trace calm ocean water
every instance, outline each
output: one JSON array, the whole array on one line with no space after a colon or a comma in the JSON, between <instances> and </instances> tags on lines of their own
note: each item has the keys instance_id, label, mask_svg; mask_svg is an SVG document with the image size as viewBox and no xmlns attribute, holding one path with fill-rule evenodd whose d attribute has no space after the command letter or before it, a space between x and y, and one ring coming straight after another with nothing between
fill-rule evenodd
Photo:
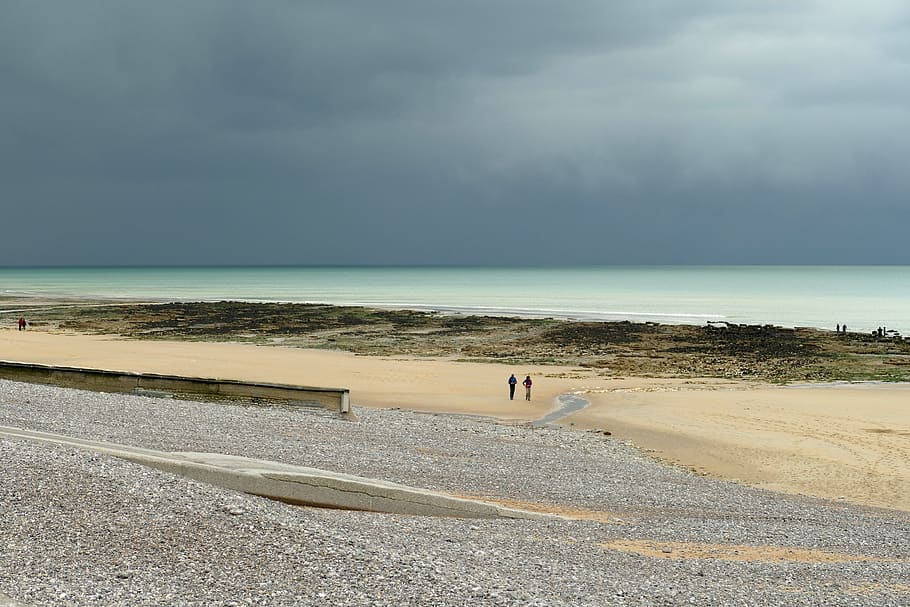
<instances>
[{"instance_id":1,"label":"calm ocean water","mask_svg":"<svg viewBox=\"0 0 910 607\"><path fill-rule=\"evenodd\" d=\"M330 303L584 319L651 321L680 324L701 324L712 321L834 328L837 323L846 323L851 331L870 331L882 325L910 336L910 266L700 266L646 267L509 268L445 267L83 268L0 268L0 293L40 298L74 297L162 301L203 301L232 300Z\"/></svg>"}]
</instances>

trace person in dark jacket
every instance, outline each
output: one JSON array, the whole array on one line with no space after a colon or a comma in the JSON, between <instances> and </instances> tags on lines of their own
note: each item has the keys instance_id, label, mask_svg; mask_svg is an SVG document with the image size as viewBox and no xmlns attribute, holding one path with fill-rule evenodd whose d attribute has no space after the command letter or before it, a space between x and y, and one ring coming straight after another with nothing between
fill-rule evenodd
<instances>
[{"instance_id":1,"label":"person in dark jacket","mask_svg":"<svg viewBox=\"0 0 910 607\"><path fill-rule=\"evenodd\" d=\"M529 401L531 400L531 393L532 381L529 374L522 383L526 389L526 400Z\"/></svg>"}]
</instances>

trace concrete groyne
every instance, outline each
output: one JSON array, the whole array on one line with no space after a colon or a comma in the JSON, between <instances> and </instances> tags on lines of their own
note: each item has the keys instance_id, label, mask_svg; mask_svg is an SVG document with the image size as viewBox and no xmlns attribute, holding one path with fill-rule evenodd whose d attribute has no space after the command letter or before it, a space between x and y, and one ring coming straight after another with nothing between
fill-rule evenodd
<instances>
[{"instance_id":1,"label":"concrete groyne","mask_svg":"<svg viewBox=\"0 0 910 607\"><path fill-rule=\"evenodd\" d=\"M258 399L304 405L316 405L345 414L351 414L349 389L255 382L213 378L207 378L48 365L10 361L0 361L0 379L53 385L102 392L112 392L142 394L147 393L159 396Z\"/></svg>"}]
</instances>

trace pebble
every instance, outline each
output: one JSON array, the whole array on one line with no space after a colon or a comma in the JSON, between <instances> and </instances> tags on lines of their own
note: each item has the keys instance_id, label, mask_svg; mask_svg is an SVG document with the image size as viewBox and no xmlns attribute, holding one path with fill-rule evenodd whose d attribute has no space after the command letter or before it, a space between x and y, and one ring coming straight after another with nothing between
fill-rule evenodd
<instances>
[{"instance_id":1,"label":"pebble","mask_svg":"<svg viewBox=\"0 0 910 607\"><path fill-rule=\"evenodd\" d=\"M542 521L445 519L297 507L204 484L99 454L21 440L0 438L0 598L32 606L404 605L587 606L603 605L910 606L910 514L774 493L705 477L660 463L626 443L599 432L499 423L487 418L356 408L358 423L320 409L186 401L149 395L104 394L0 380L0 424L160 450L218 452L333 470L464 495L529 504L544 509L599 514L588 518ZM864 560L794 560L709 558L684 548L717 545L808 549L823 553L857 555ZM650 553L609 546L619 546L659 546Z\"/></svg>"}]
</instances>

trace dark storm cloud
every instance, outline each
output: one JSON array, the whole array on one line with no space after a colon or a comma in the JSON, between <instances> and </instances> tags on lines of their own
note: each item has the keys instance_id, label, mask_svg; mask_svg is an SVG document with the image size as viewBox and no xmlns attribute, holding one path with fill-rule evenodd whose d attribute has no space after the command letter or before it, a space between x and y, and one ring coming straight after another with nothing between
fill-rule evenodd
<instances>
[{"instance_id":1,"label":"dark storm cloud","mask_svg":"<svg viewBox=\"0 0 910 607\"><path fill-rule=\"evenodd\" d=\"M889 239L900 239L908 180L903 164L910 149L910 21L904 4L882 0L867 2L578 1L344 2L113 1L39 2L7 1L0 24L0 173L6 217L18 227L0 246L0 263L684 263L717 262L910 263L910 257Z\"/></svg>"}]
</instances>

